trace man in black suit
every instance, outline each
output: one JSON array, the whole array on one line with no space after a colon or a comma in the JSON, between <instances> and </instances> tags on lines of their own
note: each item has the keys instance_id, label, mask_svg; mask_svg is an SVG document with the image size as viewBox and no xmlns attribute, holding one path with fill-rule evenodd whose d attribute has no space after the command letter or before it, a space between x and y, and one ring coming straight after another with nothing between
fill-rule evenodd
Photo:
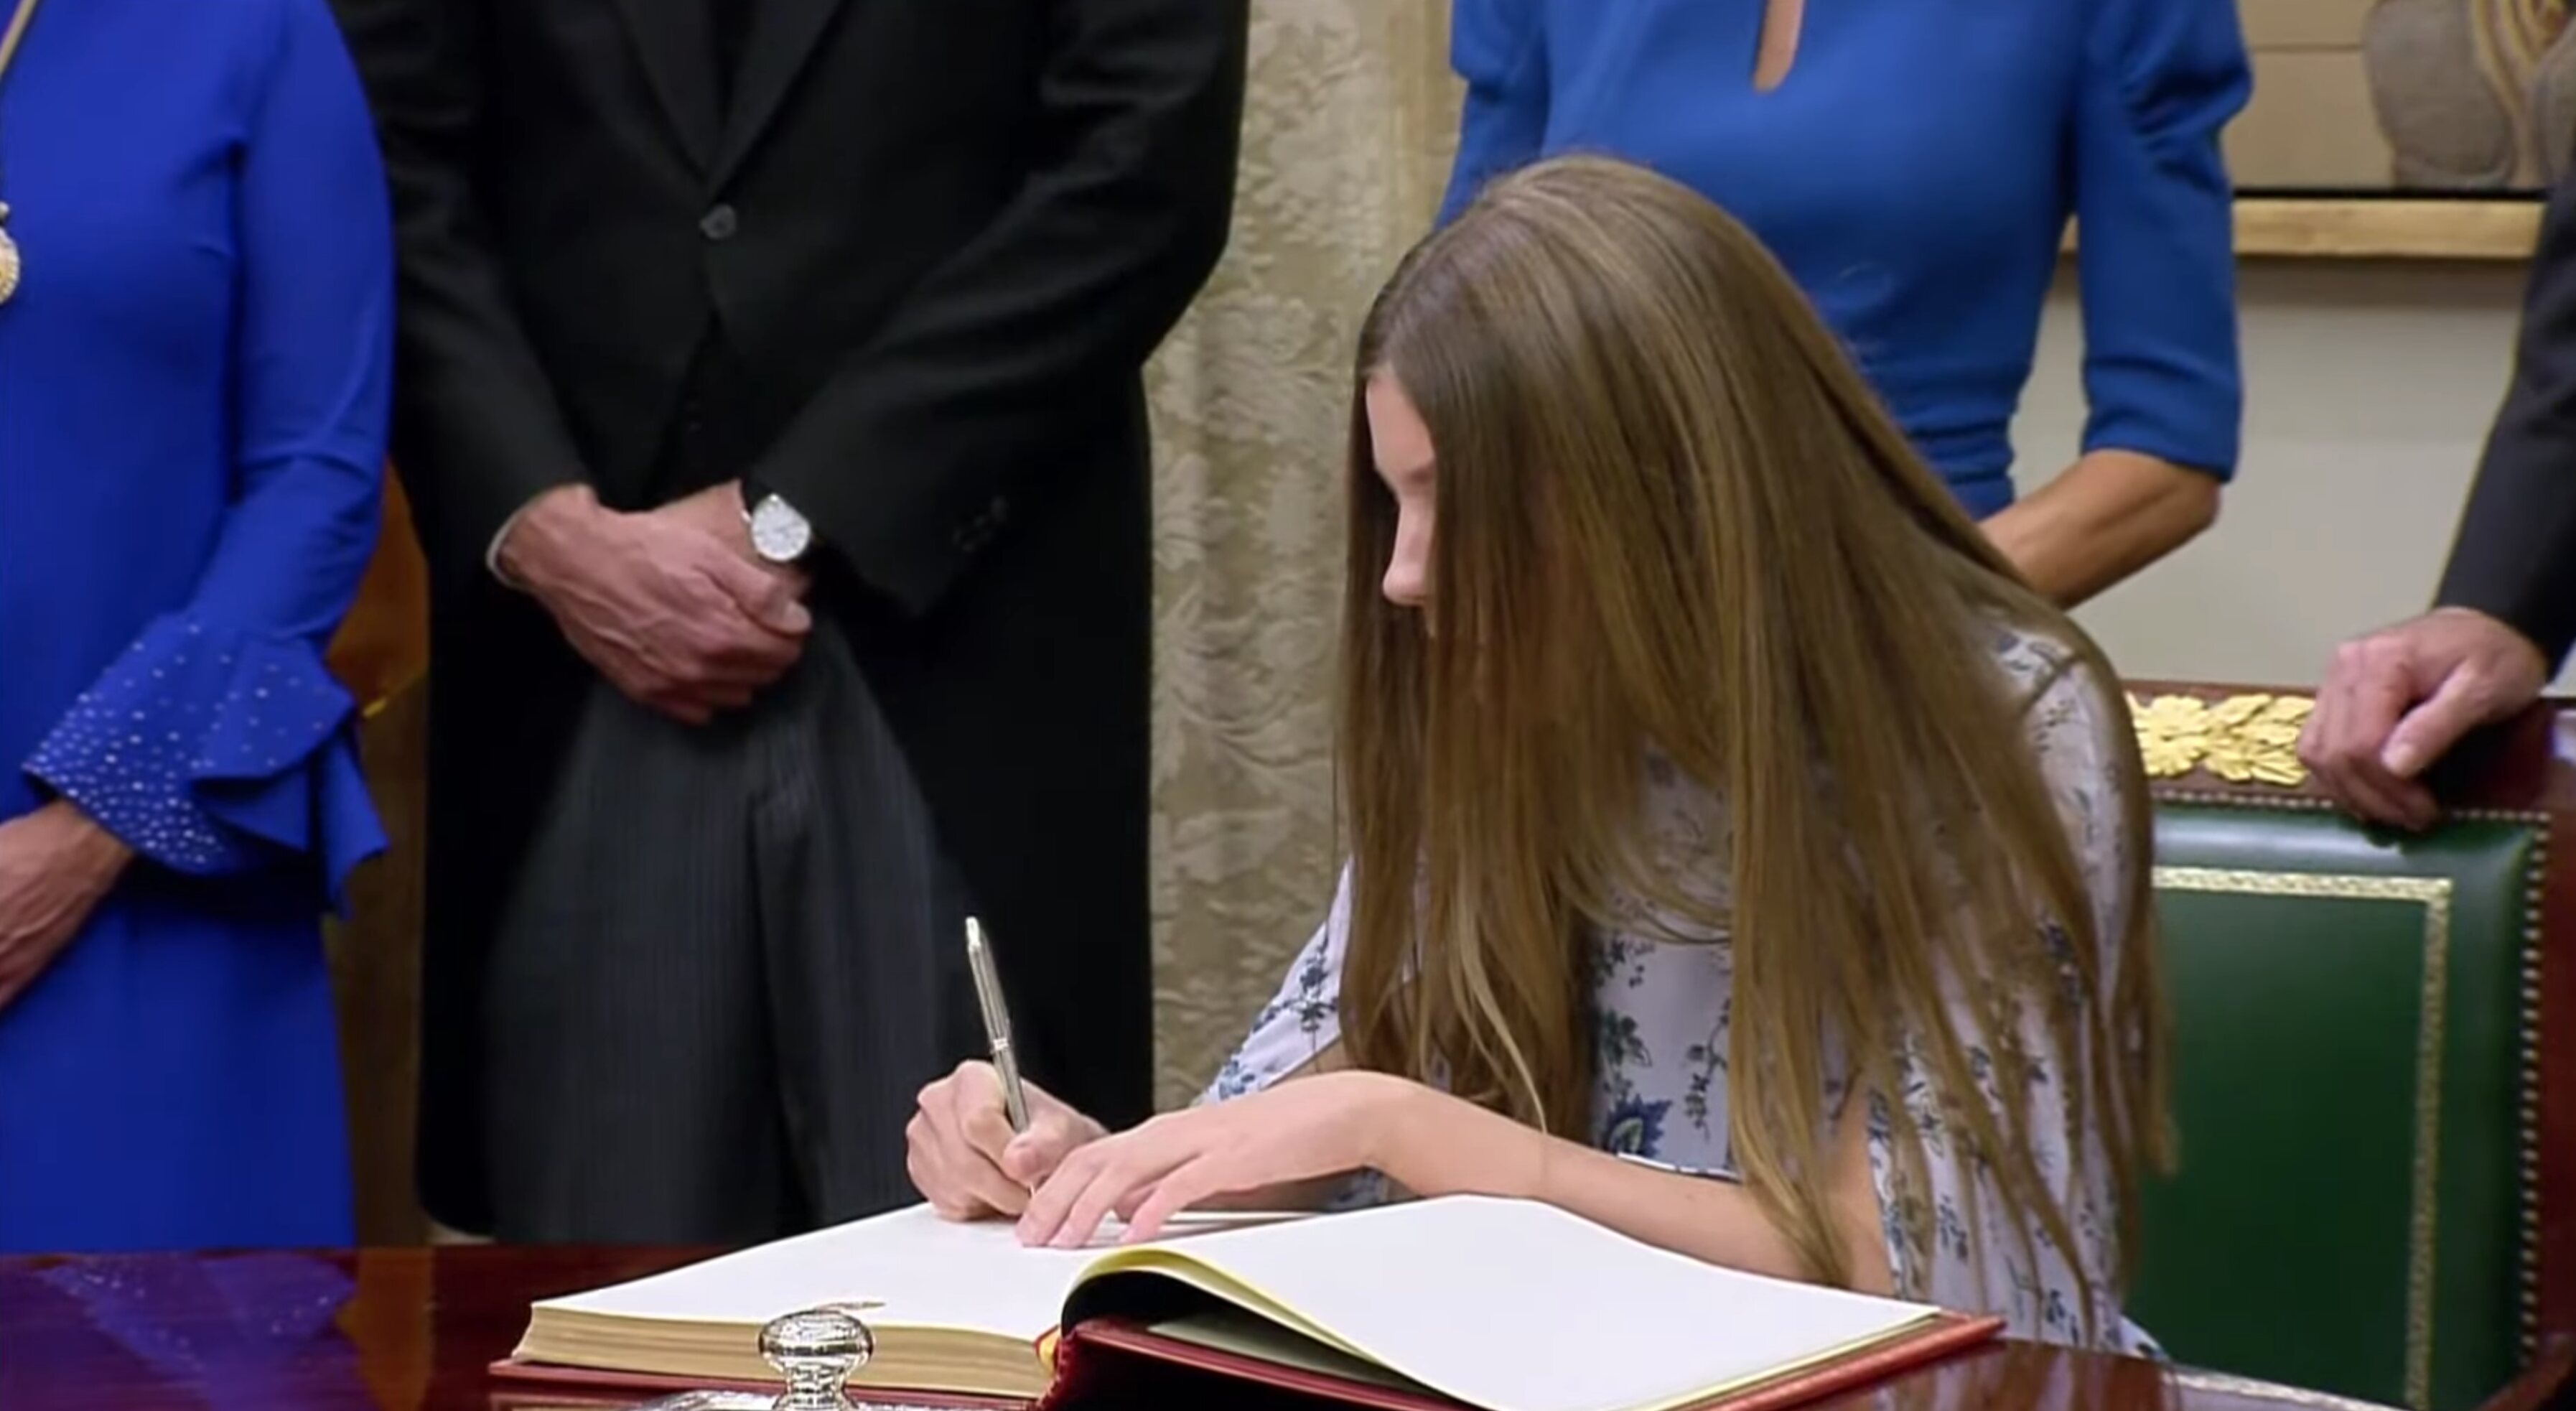
<instances>
[{"instance_id":1,"label":"man in black suit","mask_svg":"<svg viewBox=\"0 0 2576 1411\"><path fill-rule=\"evenodd\" d=\"M2432 612L2340 647L2299 746L2302 757L2330 794L2366 819L2419 830L2437 821L2438 807L2419 775L2472 729L2502 720L2534 702L2576 644L2576 171L2561 178L2550 202L2529 278L2513 381L2494 425Z\"/></svg>"},{"instance_id":2,"label":"man in black suit","mask_svg":"<svg viewBox=\"0 0 2576 1411\"><path fill-rule=\"evenodd\" d=\"M402 302L396 456L433 570L434 608L421 1182L435 1218L509 1240L694 1242L752 1240L909 1201L902 1131L916 1089L983 1048L962 960L962 919L971 906L993 935L1029 1075L1121 1126L1151 1107L1148 913L1149 468L1140 368L1208 276L1226 238L1242 95L1247 0L336 0L378 114L401 236Z\"/></svg>"}]
</instances>

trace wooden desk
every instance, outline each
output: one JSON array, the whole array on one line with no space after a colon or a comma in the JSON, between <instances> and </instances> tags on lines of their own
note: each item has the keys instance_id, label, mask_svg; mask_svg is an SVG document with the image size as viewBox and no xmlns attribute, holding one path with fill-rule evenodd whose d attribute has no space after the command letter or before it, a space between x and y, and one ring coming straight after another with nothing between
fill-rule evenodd
<instances>
[{"instance_id":1,"label":"wooden desk","mask_svg":"<svg viewBox=\"0 0 2576 1411\"><path fill-rule=\"evenodd\" d=\"M17 1411L508 1411L566 1404L577 1398L520 1392L488 1379L484 1369L513 1346L531 1301L658 1271L696 1257L688 1252L439 1248L337 1253L0 1260L0 1408ZM2271 1388L2234 1388L2126 1360L2008 1344L1966 1356L1819 1411L2330 1411L2340 1403Z\"/></svg>"}]
</instances>

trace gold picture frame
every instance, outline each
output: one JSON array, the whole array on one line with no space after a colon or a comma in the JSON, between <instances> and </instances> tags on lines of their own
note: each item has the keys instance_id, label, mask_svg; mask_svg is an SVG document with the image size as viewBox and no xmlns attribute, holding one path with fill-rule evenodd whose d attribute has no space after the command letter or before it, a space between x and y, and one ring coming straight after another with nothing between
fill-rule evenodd
<instances>
[{"instance_id":1,"label":"gold picture frame","mask_svg":"<svg viewBox=\"0 0 2576 1411\"><path fill-rule=\"evenodd\" d=\"M2235 203L2235 244L2239 258L2304 258L2517 261L2530 257L2536 245L2544 206L2540 199L2480 200L2340 199L2239 197Z\"/></svg>"}]
</instances>

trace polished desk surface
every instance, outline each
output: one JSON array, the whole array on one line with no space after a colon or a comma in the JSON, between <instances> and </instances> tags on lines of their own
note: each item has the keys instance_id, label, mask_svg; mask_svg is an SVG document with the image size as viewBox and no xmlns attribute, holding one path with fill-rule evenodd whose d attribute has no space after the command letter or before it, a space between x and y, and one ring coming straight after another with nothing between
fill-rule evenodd
<instances>
[{"instance_id":1,"label":"polished desk surface","mask_svg":"<svg viewBox=\"0 0 2576 1411\"><path fill-rule=\"evenodd\" d=\"M516 1342L532 1301L649 1274L695 1257L684 1251L442 1248L343 1253L0 1259L0 1409L19 1411L529 1411L591 1399L512 1388L485 1371ZM2336 1405L2307 1394L2168 1373L2148 1363L2006 1343L1917 1373L1819 1411L2286 1411Z\"/></svg>"}]
</instances>

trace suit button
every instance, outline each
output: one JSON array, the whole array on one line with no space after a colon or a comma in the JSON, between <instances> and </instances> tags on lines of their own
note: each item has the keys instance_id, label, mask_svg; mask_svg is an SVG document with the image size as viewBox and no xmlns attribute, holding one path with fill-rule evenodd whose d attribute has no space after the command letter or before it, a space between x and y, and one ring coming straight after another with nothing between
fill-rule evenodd
<instances>
[{"instance_id":1,"label":"suit button","mask_svg":"<svg viewBox=\"0 0 2576 1411\"><path fill-rule=\"evenodd\" d=\"M739 220L736 210L728 204L719 204L707 211L699 223L700 232L708 241L721 242L731 239L738 232Z\"/></svg>"}]
</instances>

